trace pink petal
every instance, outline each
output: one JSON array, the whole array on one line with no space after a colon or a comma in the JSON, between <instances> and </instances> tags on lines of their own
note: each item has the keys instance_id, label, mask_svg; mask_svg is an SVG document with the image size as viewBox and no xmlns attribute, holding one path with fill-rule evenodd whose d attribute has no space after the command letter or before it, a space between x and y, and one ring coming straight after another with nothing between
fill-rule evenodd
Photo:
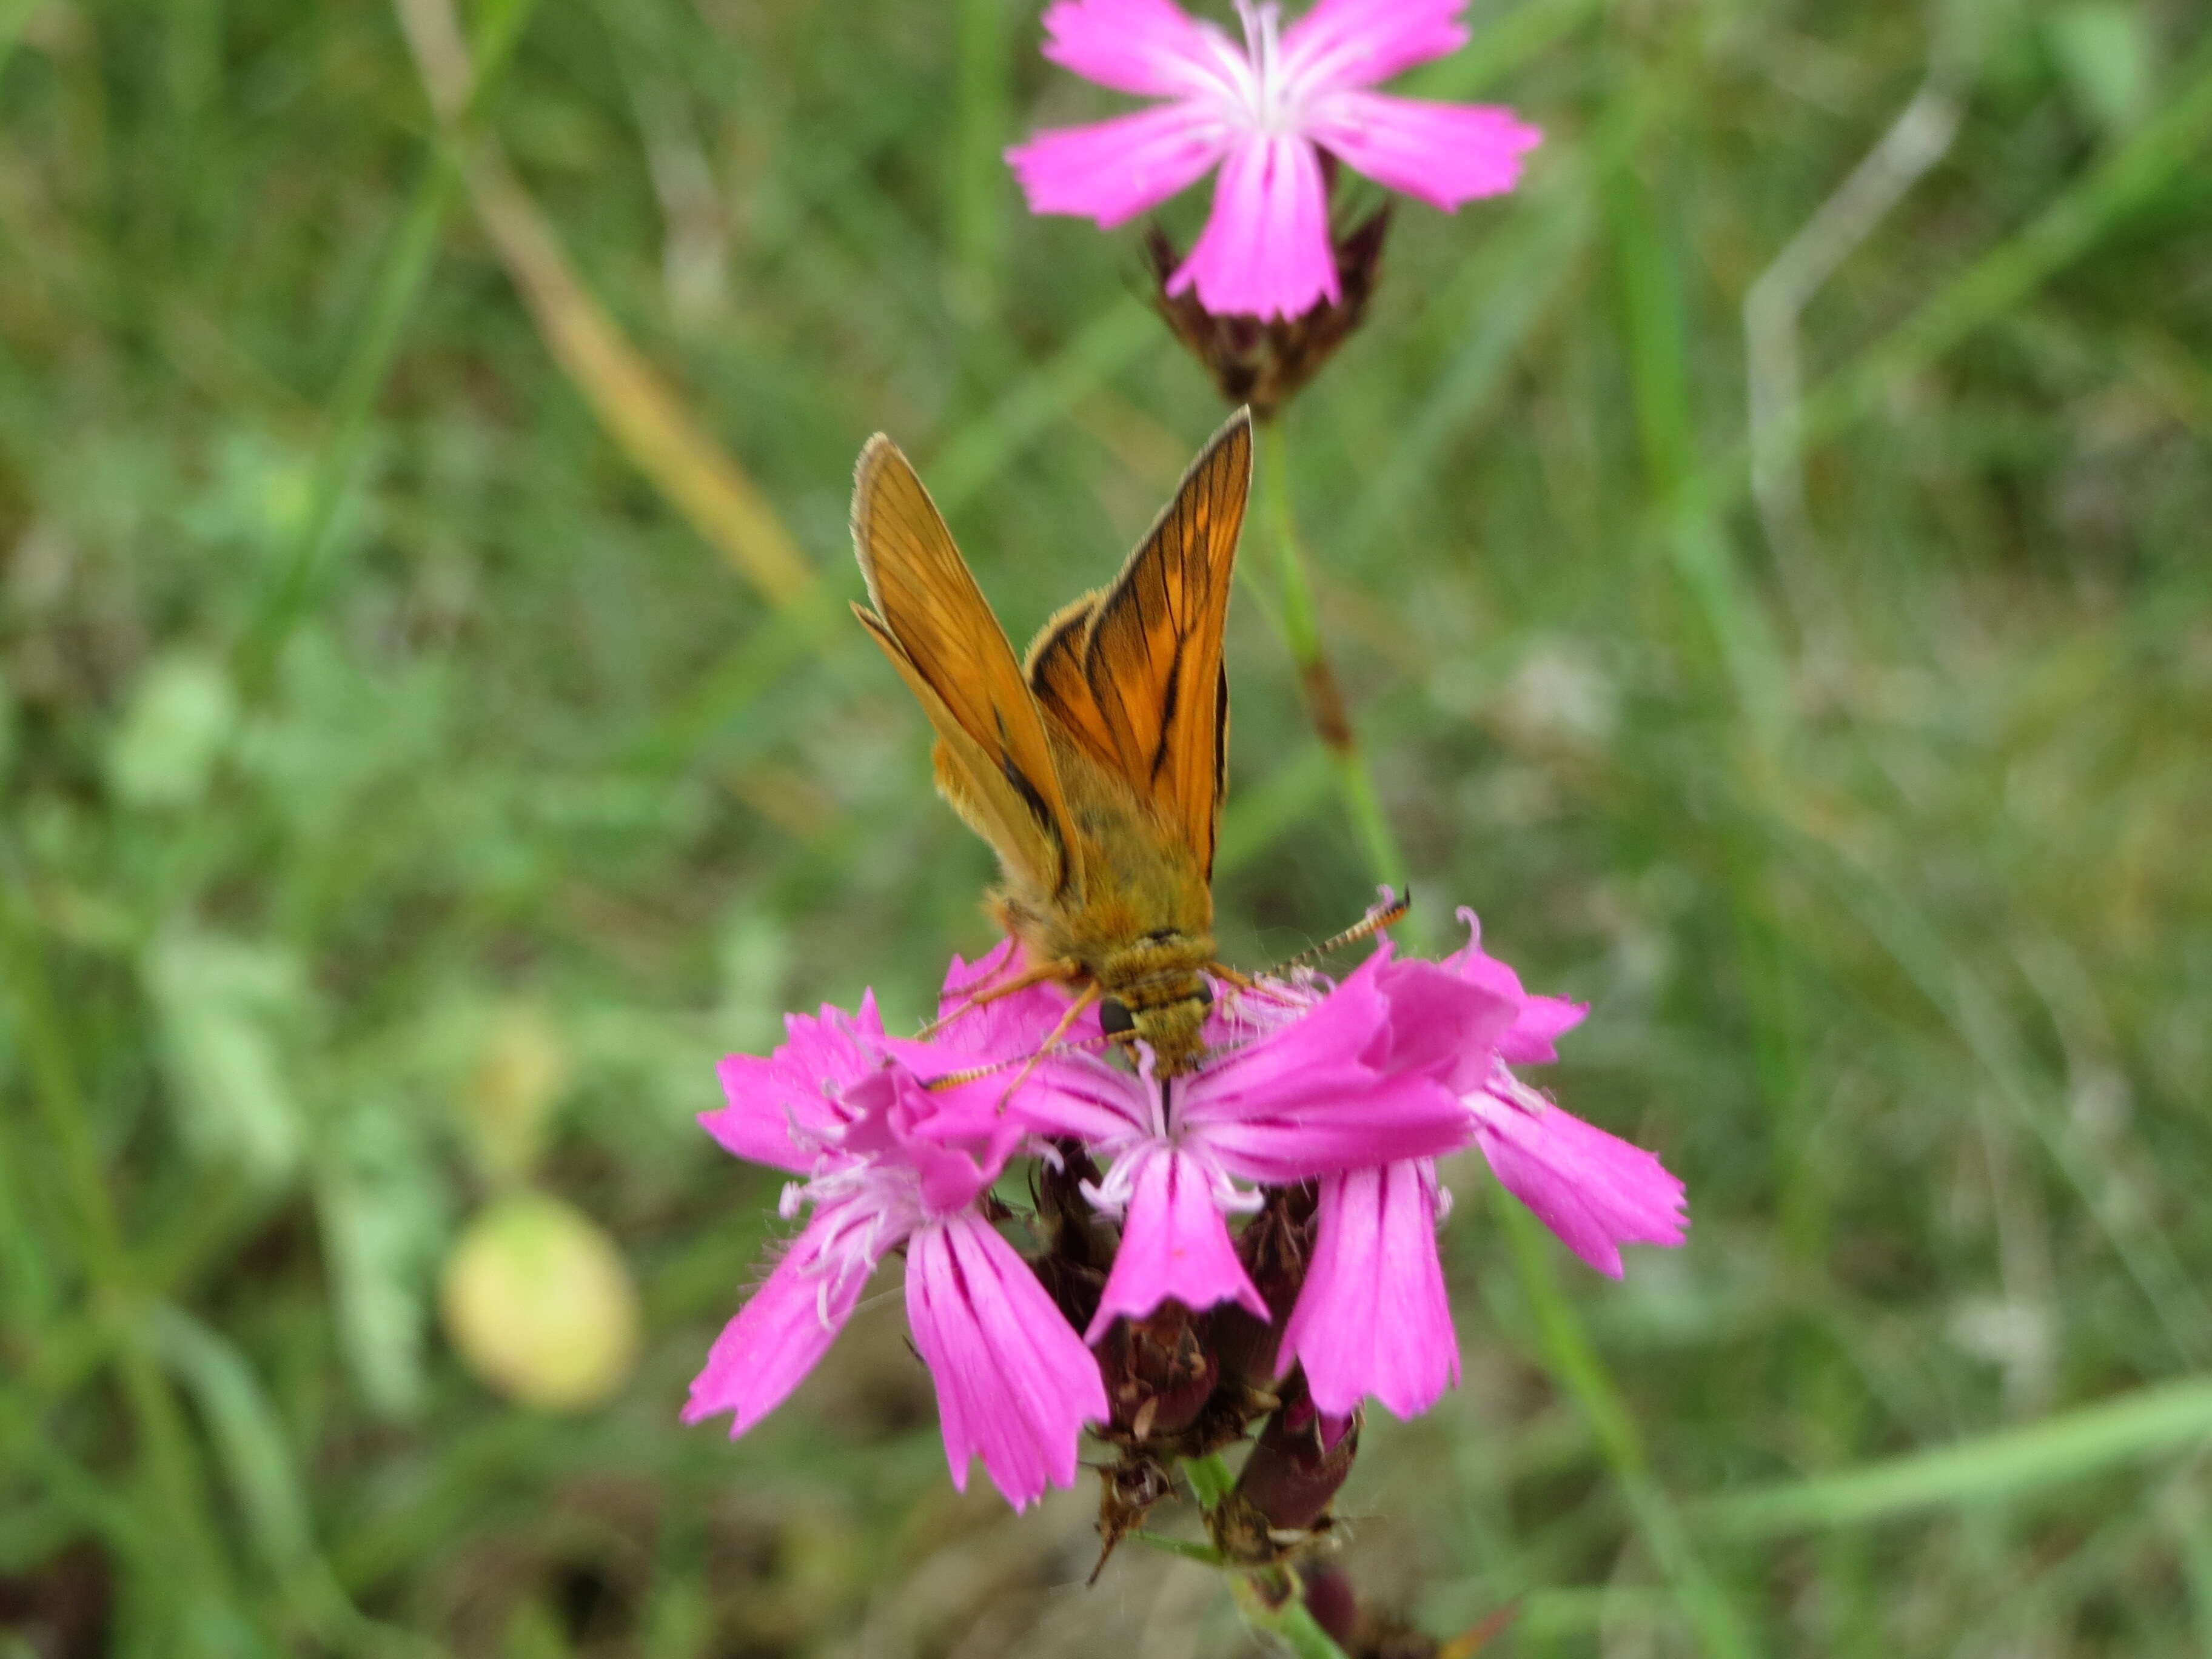
<instances>
[{"instance_id":1,"label":"pink petal","mask_svg":"<svg viewBox=\"0 0 2212 1659\"><path fill-rule=\"evenodd\" d=\"M1085 1055L1061 1065L1044 1066L1008 1101L1007 1112L1039 1134L1078 1139L1096 1150L1109 1152L1146 1133L1152 1126L1152 1085L1100 1057Z\"/></svg>"},{"instance_id":2,"label":"pink petal","mask_svg":"<svg viewBox=\"0 0 2212 1659\"><path fill-rule=\"evenodd\" d=\"M1340 296L1335 263L1328 239L1326 193L1316 153L1303 138L1284 134L1255 134L1240 137L1222 165L1210 217L1188 257L1166 285L1171 295L1195 287L1200 303L1212 313L1290 319L1301 315L1323 299L1334 301Z\"/></svg>"},{"instance_id":3,"label":"pink petal","mask_svg":"<svg viewBox=\"0 0 2212 1659\"><path fill-rule=\"evenodd\" d=\"M1473 981L1441 964L1419 960L1390 960L1387 941L1378 952L1377 985L1389 1002L1390 1012L1384 1042L1369 1052L1368 1061L1384 1073L1423 1074L1448 1084L1466 1079L1457 1093L1488 1077L1493 1052L1517 1023L1525 1000Z\"/></svg>"},{"instance_id":4,"label":"pink petal","mask_svg":"<svg viewBox=\"0 0 2212 1659\"><path fill-rule=\"evenodd\" d=\"M1018 974L1024 961L1018 941L1007 936L971 965L956 952L947 967L940 989L939 1016L940 1022L953 1015L964 1006L972 994L988 988L1003 978Z\"/></svg>"},{"instance_id":5,"label":"pink petal","mask_svg":"<svg viewBox=\"0 0 2212 1659\"><path fill-rule=\"evenodd\" d=\"M1465 1146L1471 1136L1466 1115L1449 1091L1425 1078L1380 1078L1372 1073L1338 1072L1312 1073L1306 1088L1295 1095L1273 1094L1261 1110L1245 1105L1233 1114L1210 1115L1202 1125L1188 1125L1188 1140L1203 1147L1237 1179L1270 1185L1285 1185L1376 1163L1441 1155Z\"/></svg>"},{"instance_id":6,"label":"pink petal","mask_svg":"<svg viewBox=\"0 0 2212 1659\"><path fill-rule=\"evenodd\" d=\"M833 1107L819 1091L789 1086L772 1061L751 1055L731 1054L719 1061L717 1070L728 1104L698 1115L698 1121L726 1151L746 1161L804 1175L811 1170L819 1152L813 1136L836 1126Z\"/></svg>"},{"instance_id":7,"label":"pink petal","mask_svg":"<svg viewBox=\"0 0 2212 1659\"><path fill-rule=\"evenodd\" d=\"M1016 1086L1023 1066L1011 1064L973 1081L930 1091L935 1112L920 1128L939 1139L980 1140L1012 1127L1042 1136L1074 1138L1109 1151L1147 1133L1152 1118L1150 1086L1098 1055L1072 1051L1039 1061ZM915 1041L891 1038L886 1045L901 1058L920 1067L945 1059Z\"/></svg>"},{"instance_id":8,"label":"pink petal","mask_svg":"<svg viewBox=\"0 0 2212 1659\"><path fill-rule=\"evenodd\" d=\"M957 1121L950 1133L932 1120L940 1112L942 1099L902 1064L884 1067L854 1086L847 1098L857 1114L840 1142L841 1152L884 1170L907 1169L916 1177L925 1212L933 1215L963 1208L997 1178L1019 1132L988 1121L973 1131L966 1121Z\"/></svg>"},{"instance_id":9,"label":"pink petal","mask_svg":"<svg viewBox=\"0 0 2212 1659\"><path fill-rule=\"evenodd\" d=\"M1500 1054L1510 1065L1545 1064L1556 1060L1555 1039L1581 1023L1587 1016L1589 1006L1552 996L1531 995L1527 997L1510 1030L1500 1041Z\"/></svg>"},{"instance_id":10,"label":"pink petal","mask_svg":"<svg viewBox=\"0 0 2212 1659\"><path fill-rule=\"evenodd\" d=\"M1203 1031L1208 1047L1224 1048L1267 1034L1301 1017L1319 1001L1328 988L1325 982L1310 983L1262 978L1249 988L1237 988L1224 981L1208 981L1215 998Z\"/></svg>"},{"instance_id":11,"label":"pink petal","mask_svg":"<svg viewBox=\"0 0 2212 1659\"><path fill-rule=\"evenodd\" d=\"M1049 60L1099 84L1132 94L1169 96L1229 90L1229 67L1243 55L1214 27L1192 20L1169 0L1062 0L1047 9L1042 20L1048 39L1042 54Z\"/></svg>"},{"instance_id":12,"label":"pink petal","mask_svg":"<svg viewBox=\"0 0 2212 1659\"><path fill-rule=\"evenodd\" d=\"M726 1411L732 1413L732 1438L742 1434L781 1402L821 1358L858 1302L866 1274L824 1273L823 1247L850 1223L849 1214L832 1207L817 1212L764 1282L717 1337L703 1369L693 1381L681 1420L690 1425Z\"/></svg>"},{"instance_id":13,"label":"pink petal","mask_svg":"<svg viewBox=\"0 0 2212 1659\"><path fill-rule=\"evenodd\" d=\"M818 1016L787 1015L787 1040L765 1059L740 1054L726 1056L717 1066L727 1106L700 1115L699 1121L726 1150L746 1160L802 1174L812 1170L823 1144L838 1133L847 1116L837 1103L842 1092L881 1064L877 1045L884 1032L872 990L854 1016L825 1004Z\"/></svg>"},{"instance_id":14,"label":"pink petal","mask_svg":"<svg viewBox=\"0 0 2212 1659\"><path fill-rule=\"evenodd\" d=\"M913 1338L936 1382L943 1437L955 1486L964 1492L971 1458L979 1455L994 1484L1018 1510L1040 1496L1048 1486L1069 1486L1076 1476L1078 1441L1085 1421L1103 1421L1109 1412L1097 1364L1018 1254L978 1215L968 1211L919 1230L908 1243L906 1283L908 1318Z\"/></svg>"},{"instance_id":15,"label":"pink petal","mask_svg":"<svg viewBox=\"0 0 2212 1659\"><path fill-rule=\"evenodd\" d=\"M1468 30L1459 20L1468 0L1323 0L1283 33L1281 44L1283 76L1301 93L1311 94L1372 86L1413 66L1455 51L1468 40Z\"/></svg>"},{"instance_id":16,"label":"pink petal","mask_svg":"<svg viewBox=\"0 0 2212 1659\"><path fill-rule=\"evenodd\" d=\"M1096 1343L1117 1316L1142 1317L1171 1297L1195 1311L1232 1299L1264 1322L1271 1315L1238 1260L1216 1198L1216 1175L1194 1153L1166 1143L1153 1143L1126 1155L1140 1162L1123 1222L1122 1236L1095 1316L1085 1334L1085 1343Z\"/></svg>"},{"instance_id":17,"label":"pink petal","mask_svg":"<svg viewBox=\"0 0 2212 1659\"><path fill-rule=\"evenodd\" d=\"M1511 191L1520 177L1522 156L1540 142L1540 133L1504 108L1437 103L1356 91L1335 93L1311 101L1301 124L1305 135L1352 167L1381 184L1449 211L1466 201Z\"/></svg>"},{"instance_id":18,"label":"pink petal","mask_svg":"<svg viewBox=\"0 0 2212 1659\"><path fill-rule=\"evenodd\" d=\"M962 1056L961 1069L978 1065L1024 1060L1037 1053L1065 1018L1074 996L1064 986L1048 981L979 1002L975 998L1024 973L1028 963L1016 942L1007 939L970 967L956 954L944 980L933 1043ZM1060 1036L1061 1044L1072 1048L1102 1039L1095 1006L1085 1011Z\"/></svg>"},{"instance_id":19,"label":"pink petal","mask_svg":"<svg viewBox=\"0 0 2212 1659\"><path fill-rule=\"evenodd\" d=\"M1314 1403L1326 1417L1348 1416L1370 1393L1402 1420L1420 1415L1460 1376L1459 1356L1441 1268L1436 1235L1436 1179L1433 1164L1422 1159L1326 1178L1320 1185L1317 1237L1303 1289L1285 1330L1277 1374L1301 1362Z\"/></svg>"},{"instance_id":20,"label":"pink petal","mask_svg":"<svg viewBox=\"0 0 2212 1659\"><path fill-rule=\"evenodd\" d=\"M1158 204L1193 184L1220 159L1228 145L1228 129L1216 109L1203 104L1179 101L1079 127L1047 131L1005 153L1034 213L1072 214L1093 218L1102 228L1111 228Z\"/></svg>"},{"instance_id":21,"label":"pink petal","mask_svg":"<svg viewBox=\"0 0 2212 1659\"><path fill-rule=\"evenodd\" d=\"M1146 1094L1136 1080L1090 1051L1103 1039L1095 1005L1078 1017L1048 1053L1042 1048L1068 1012L1072 994L1058 984L1042 984L978 1004L974 995L1024 970L1017 944L1007 939L972 965L954 956L943 984L936 1033L928 1038L884 1037L879 1045L885 1053L933 1085L928 1110L915 1116L916 1131L943 1141L969 1143L986 1161L1025 1131L1112 1143L1128 1139L1133 1121L1145 1116ZM978 1070L984 1073L963 1083L946 1085L943 1079Z\"/></svg>"},{"instance_id":22,"label":"pink petal","mask_svg":"<svg viewBox=\"0 0 2212 1659\"><path fill-rule=\"evenodd\" d=\"M1616 1279L1623 1275L1620 1243L1638 1243L1672 1247L1682 1243L1688 1226L1684 1185L1667 1170L1656 1156L1546 1103L1538 1109L1483 1091L1468 1098L1477 1119L1476 1138L1498 1179L1587 1264Z\"/></svg>"},{"instance_id":23,"label":"pink petal","mask_svg":"<svg viewBox=\"0 0 2212 1659\"><path fill-rule=\"evenodd\" d=\"M1394 1005L1382 978L1389 957L1378 952L1306 1013L1175 1084L1174 1127L1191 1145L1202 1147L1237 1178L1279 1186L1350 1169L1437 1154L1466 1144L1471 1126L1458 1097L1431 1075L1378 1070L1396 1051L1391 1027ZM1460 1003L1492 1006L1488 994L1427 969L1439 994L1457 988Z\"/></svg>"},{"instance_id":24,"label":"pink petal","mask_svg":"<svg viewBox=\"0 0 2212 1659\"><path fill-rule=\"evenodd\" d=\"M1440 964L1445 969L1515 1004L1516 1011L1510 1029L1498 1039L1499 1055L1510 1065L1549 1064L1556 1060L1555 1039L1586 1018L1588 1006L1558 998L1528 994L1516 972L1506 963L1486 954L1480 944L1480 925L1474 909L1461 906L1456 915L1470 930L1470 942Z\"/></svg>"}]
</instances>

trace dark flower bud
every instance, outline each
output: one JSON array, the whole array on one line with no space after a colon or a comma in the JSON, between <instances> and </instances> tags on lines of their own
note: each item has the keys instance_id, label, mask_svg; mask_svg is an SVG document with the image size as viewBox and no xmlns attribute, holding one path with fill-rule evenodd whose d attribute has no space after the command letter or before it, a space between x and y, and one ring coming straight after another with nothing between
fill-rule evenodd
<instances>
[{"instance_id":1,"label":"dark flower bud","mask_svg":"<svg viewBox=\"0 0 2212 1659\"><path fill-rule=\"evenodd\" d=\"M1148 232L1147 246L1158 285L1154 302L1176 336L1208 371L1229 404L1248 404L1262 420L1274 415L1321 368L1361 323L1375 285L1389 217L1388 206L1377 210L1332 244L1341 297L1334 302L1323 300L1297 318L1265 320L1249 315L1218 315L1206 311L1192 289L1170 295L1166 283L1182 263L1182 254L1157 225Z\"/></svg>"},{"instance_id":2,"label":"dark flower bud","mask_svg":"<svg viewBox=\"0 0 2212 1659\"><path fill-rule=\"evenodd\" d=\"M1305 1605L1317 1623L1340 1646L1349 1650L1355 1641L1360 1616L1358 1601L1348 1577L1334 1566L1316 1563L1304 1567L1299 1573Z\"/></svg>"},{"instance_id":3,"label":"dark flower bud","mask_svg":"<svg viewBox=\"0 0 2212 1659\"><path fill-rule=\"evenodd\" d=\"M1283 1329L1303 1285L1312 1243L1317 1193L1311 1182L1268 1190L1264 1207L1255 1215L1237 1240L1239 1259L1270 1310L1271 1318L1265 1322L1236 1303L1224 1304L1214 1311L1212 1341L1225 1378L1241 1382L1271 1401L1276 1386L1275 1369Z\"/></svg>"},{"instance_id":4,"label":"dark flower bud","mask_svg":"<svg viewBox=\"0 0 2212 1659\"><path fill-rule=\"evenodd\" d=\"M1323 1522L1334 1495L1350 1473L1357 1452L1359 1418L1332 1419L1321 1416L1300 1385L1268 1422L1240 1474L1236 1492L1278 1531L1304 1532L1316 1529Z\"/></svg>"},{"instance_id":5,"label":"dark flower bud","mask_svg":"<svg viewBox=\"0 0 2212 1659\"><path fill-rule=\"evenodd\" d=\"M1097 1270L1101 1276L1110 1265L1114 1249L1109 1233L1082 1190L1085 1183L1096 1184L1100 1173L1081 1143L1072 1139L1051 1142L1055 1157L1039 1161L1033 1181L1036 1215L1052 1254L1075 1266ZM1087 1311L1079 1328L1089 1319Z\"/></svg>"},{"instance_id":6,"label":"dark flower bud","mask_svg":"<svg viewBox=\"0 0 2212 1659\"><path fill-rule=\"evenodd\" d=\"M1510 1604L1456 1638L1443 1642L1396 1617L1361 1602L1346 1575L1333 1564L1306 1561L1297 1569L1301 1593L1308 1612L1349 1659L1471 1659L1511 1624L1518 1607Z\"/></svg>"},{"instance_id":7,"label":"dark flower bud","mask_svg":"<svg viewBox=\"0 0 2212 1659\"><path fill-rule=\"evenodd\" d=\"M1196 1422L1219 1381L1219 1365L1205 1339L1206 1318L1170 1299L1143 1320L1116 1320L1097 1346L1111 1412L1110 1429L1117 1437L1139 1446L1171 1441Z\"/></svg>"},{"instance_id":8,"label":"dark flower bud","mask_svg":"<svg viewBox=\"0 0 2212 1659\"><path fill-rule=\"evenodd\" d=\"M1037 1228L1048 1244L1044 1253L1030 1263L1037 1277L1074 1329L1084 1330L1096 1312L1113 1255L1110 1232L1081 1192L1084 1182L1097 1180L1097 1170L1079 1142L1066 1140L1054 1142L1058 1158L1040 1161L1032 1180Z\"/></svg>"},{"instance_id":9,"label":"dark flower bud","mask_svg":"<svg viewBox=\"0 0 2212 1659\"><path fill-rule=\"evenodd\" d=\"M1216 1547L1231 1560L1248 1565L1274 1565L1310 1547L1330 1528L1329 1507L1356 1458L1360 1419L1322 1417L1305 1392L1301 1374L1292 1374L1283 1404L1270 1419L1243 1467L1234 1491L1208 1516L1209 1531Z\"/></svg>"}]
</instances>

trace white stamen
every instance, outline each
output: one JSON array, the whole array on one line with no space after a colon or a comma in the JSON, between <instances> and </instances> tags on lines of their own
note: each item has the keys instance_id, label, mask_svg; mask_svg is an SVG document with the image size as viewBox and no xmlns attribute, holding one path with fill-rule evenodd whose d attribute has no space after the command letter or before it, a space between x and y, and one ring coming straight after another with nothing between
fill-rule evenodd
<instances>
[{"instance_id":1,"label":"white stamen","mask_svg":"<svg viewBox=\"0 0 2212 1659\"><path fill-rule=\"evenodd\" d=\"M1279 7L1270 0L1236 0L1246 40L1246 72L1238 78L1246 94L1247 109L1254 125L1261 132L1285 135L1295 131L1295 116L1281 65Z\"/></svg>"},{"instance_id":2,"label":"white stamen","mask_svg":"<svg viewBox=\"0 0 2212 1659\"><path fill-rule=\"evenodd\" d=\"M1501 1059L1493 1061L1493 1075L1489 1086L1491 1092L1500 1096L1534 1115L1539 1115L1553 1109L1553 1103L1547 1097L1522 1081L1512 1073Z\"/></svg>"}]
</instances>

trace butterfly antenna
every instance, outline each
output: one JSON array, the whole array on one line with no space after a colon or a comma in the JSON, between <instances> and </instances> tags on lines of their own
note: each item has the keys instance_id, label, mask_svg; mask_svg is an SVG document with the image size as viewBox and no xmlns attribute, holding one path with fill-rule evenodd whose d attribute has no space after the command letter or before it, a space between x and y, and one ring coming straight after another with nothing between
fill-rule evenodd
<instances>
[{"instance_id":1,"label":"butterfly antenna","mask_svg":"<svg viewBox=\"0 0 2212 1659\"><path fill-rule=\"evenodd\" d=\"M1017 1063L1017 1059L1010 1058L987 1065L927 1080L923 1086L927 1091L938 1091L958 1086L991 1076Z\"/></svg>"},{"instance_id":2,"label":"butterfly antenna","mask_svg":"<svg viewBox=\"0 0 2212 1659\"><path fill-rule=\"evenodd\" d=\"M1370 911L1361 921L1328 939L1284 960L1266 970L1261 977L1273 977L1298 968L1308 966L1394 926L1409 913L1411 907L1410 889L1403 896L1393 898L1389 902Z\"/></svg>"}]
</instances>

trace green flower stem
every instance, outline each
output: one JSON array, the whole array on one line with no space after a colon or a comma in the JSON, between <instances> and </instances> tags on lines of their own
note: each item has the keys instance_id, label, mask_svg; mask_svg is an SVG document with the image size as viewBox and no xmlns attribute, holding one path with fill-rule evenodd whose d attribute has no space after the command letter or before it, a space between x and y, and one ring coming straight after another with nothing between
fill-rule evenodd
<instances>
[{"instance_id":1,"label":"green flower stem","mask_svg":"<svg viewBox=\"0 0 2212 1659\"><path fill-rule=\"evenodd\" d=\"M1753 1659L1761 1650L1752 1628L1697 1553L1679 1510L1653 1471L1629 1408L1553 1271L1549 1243L1540 1223L1517 1202L1510 1200L1494 1206L1512 1251L1522 1290L1531 1305L1547 1367L1576 1398L1625 1498L1632 1516L1710 1659Z\"/></svg>"},{"instance_id":2,"label":"green flower stem","mask_svg":"<svg viewBox=\"0 0 2212 1659\"><path fill-rule=\"evenodd\" d=\"M1139 1529L1127 1534L1131 1540L1147 1547L1212 1568L1226 1570L1228 1565L1225 1557L1211 1546Z\"/></svg>"},{"instance_id":3,"label":"green flower stem","mask_svg":"<svg viewBox=\"0 0 2212 1659\"><path fill-rule=\"evenodd\" d=\"M1200 1457L1183 1460L1183 1470L1202 1509L1211 1512L1234 1490L1235 1480L1224 1458L1217 1452Z\"/></svg>"},{"instance_id":4,"label":"green flower stem","mask_svg":"<svg viewBox=\"0 0 2212 1659\"><path fill-rule=\"evenodd\" d=\"M1347 1659L1342 1650L1319 1625L1304 1602L1298 1580L1288 1569L1280 1566L1254 1570L1229 1567L1232 1599L1247 1627L1273 1636L1297 1659ZM1210 1513L1233 1493L1236 1477L1218 1453L1184 1460L1182 1468L1202 1508ZM1176 1552L1194 1559L1225 1565L1214 1552L1186 1546Z\"/></svg>"},{"instance_id":5,"label":"green flower stem","mask_svg":"<svg viewBox=\"0 0 2212 1659\"><path fill-rule=\"evenodd\" d=\"M1297 668L1314 726L1332 760L1340 793L1375 878L1403 892L1409 883L1405 857L1383 811L1320 632L1316 607L1299 544L1291 496L1287 441L1279 419L1262 421L1264 511L1276 562L1279 605L1276 621Z\"/></svg>"},{"instance_id":6,"label":"green flower stem","mask_svg":"<svg viewBox=\"0 0 2212 1659\"><path fill-rule=\"evenodd\" d=\"M1231 1580L1232 1599L1248 1627L1273 1636L1295 1659L1348 1659L1343 1650L1322 1628L1301 1598L1295 1578L1286 1569L1276 1568L1262 1573L1240 1573Z\"/></svg>"}]
</instances>

